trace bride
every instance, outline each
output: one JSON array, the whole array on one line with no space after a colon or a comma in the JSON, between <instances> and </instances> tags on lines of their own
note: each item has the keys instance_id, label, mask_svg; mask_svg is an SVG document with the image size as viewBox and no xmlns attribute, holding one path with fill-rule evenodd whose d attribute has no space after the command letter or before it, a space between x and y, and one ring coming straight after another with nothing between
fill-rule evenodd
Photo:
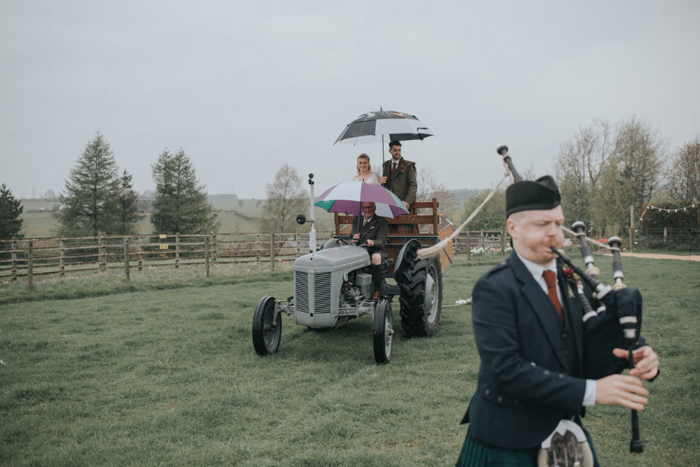
<instances>
[{"instance_id":1,"label":"bride","mask_svg":"<svg viewBox=\"0 0 700 467\"><path fill-rule=\"evenodd\" d=\"M354 176L352 180L355 181L363 181L367 183L380 185L381 183L380 176L375 172L371 170L370 159L368 155L363 153L357 157L357 175Z\"/></svg>"}]
</instances>

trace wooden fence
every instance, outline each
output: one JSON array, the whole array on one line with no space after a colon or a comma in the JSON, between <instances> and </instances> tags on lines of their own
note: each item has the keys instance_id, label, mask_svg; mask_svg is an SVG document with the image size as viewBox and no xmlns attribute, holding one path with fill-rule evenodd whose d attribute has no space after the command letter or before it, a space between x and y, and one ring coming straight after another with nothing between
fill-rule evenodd
<instances>
[{"instance_id":1,"label":"wooden fence","mask_svg":"<svg viewBox=\"0 0 700 467\"><path fill-rule=\"evenodd\" d=\"M487 252L505 254L510 250L510 237L505 230L482 230L480 231L462 231L454 241L454 251L455 255L466 255L469 259L472 254Z\"/></svg>"},{"instance_id":2,"label":"wooden fence","mask_svg":"<svg viewBox=\"0 0 700 467\"><path fill-rule=\"evenodd\" d=\"M53 237L0 240L0 281L13 281L26 278L29 288L33 286L34 278L42 276L63 276L67 274L100 272L110 269L122 269L128 281L132 271L142 271L144 267L164 267L197 266L203 268L205 276L209 277L209 265L254 262L269 262L272 271L276 261L292 260L309 252L309 233L270 233L230 234L109 236L62 238ZM461 232L454 242L454 254L468 256L483 252L494 252L503 255L509 250L510 238L504 231L498 230ZM317 232L317 240L320 244L332 237L333 232Z\"/></svg>"},{"instance_id":3,"label":"wooden fence","mask_svg":"<svg viewBox=\"0 0 700 467\"><path fill-rule=\"evenodd\" d=\"M275 261L293 259L309 252L309 233L287 233L265 234L161 235L131 236L108 236L64 238L36 238L0 240L0 281L15 281L19 278L26 278L31 289L34 277L105 271L109 269L123 269L128 281L132 270L140 271L145 267L158 267L203 266L205 275L209 277L209 265L216 264L255 262L269 262L273 271ZM332 232L317 232L317 241L324 242L332 236Z\"/></svg>"}]
</instances>

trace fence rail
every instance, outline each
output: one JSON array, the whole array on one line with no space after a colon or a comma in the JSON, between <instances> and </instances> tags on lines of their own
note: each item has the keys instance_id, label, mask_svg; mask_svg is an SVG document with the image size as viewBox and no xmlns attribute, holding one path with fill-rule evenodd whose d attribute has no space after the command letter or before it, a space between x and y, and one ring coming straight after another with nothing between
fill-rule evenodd
<instances>
[{"instance_id":1,"label":"fence rail","mask_svg":"<svg viewBox=\"0 0 700 467\"><path fill-rule=\"evenodd\" d=\"M661 227L657 228L636 229L635 233L635 249L654 249L681 250L700 251L700 228L672 228Z\"/></svg>"},{"instance_id":2,"label":"fence rail","mask_svg":"<svg viewBox=\"0 0 700 467\"><path fill-rule=\"evenodd\" d=\"M269 262L271 270L277 260L291 260L309 252L309 233L254 233L250 234L234 233L201 235L157 235L81 237L63 238L55 237L0 240L0 282L15 281L26 278L29 288L33 286L33 277L97 272L122 268L128 281L133 270L142 271L144 267L157 267L204 266L205 276L209 277L209 266L213 264L230 264L250 262ZM454 254L468 256L488 252L504 255L510 250L510 238L505 230L484 230L480 231L463 231L454 241ZM636 248L682 248L700 251L700 235L696 229L663 229L635 231ZM317 232L318 243L323 242L332 237L333 232Z\"/></svg>"},{"instance_id":3,"label":"fence rail","mask_svg":"<svg viewBox=\"0 0 700 467\"><path fill-rule=\"evenodd\" d=\"M203 265L208 278L210 264L228 264L250 262L269 262L272 270L276 261L293 259L309 251L309 233L253 234L161 235L131 236L110 236L59 238L35 238L0 240L0 281L15 281L19 278L26 278L31 289L33 278L39 276L57 275L62 277L68 274L104 271L111 269L124 269L127 281L132 270L140 271L145 267L173 267ZM318 241L323 242L332 236L333 232L317 232Z\"/></svg>"},{"instance_id":4,"label":"fence rail","mask_svg":"<svg viewBox=\"0 0 700 467\"><path fill-rule=\"evenodd\" d=\"M251 262L269 262L272 271L276 261L293 259L309 252L309 233L261 233L245 234L227 233L229 234L109 236L60 238L55 237L0 240L0 281L14 281L25 277L31 289L34 277L56 275L62 277L68 274L98 272L123 268L128 281L133 270L142 271L144 267L157 267L204 266L206 278L211 264L229 264ZM497 230L462 232L454 241L454 254L468 256L483 252L500 252L503 256L509 248L509 238L506 232ZM318 243L325 241L333 236L333 232L317 232Z\"/></svg>"}]
</instances>

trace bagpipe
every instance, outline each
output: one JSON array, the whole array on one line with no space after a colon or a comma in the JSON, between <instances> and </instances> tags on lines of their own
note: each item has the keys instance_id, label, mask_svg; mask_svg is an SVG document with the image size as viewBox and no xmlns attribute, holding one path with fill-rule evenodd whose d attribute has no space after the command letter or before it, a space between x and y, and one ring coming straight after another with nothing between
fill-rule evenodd
<instances>
[{"instance_id":1,"label":"bagpipe","mask_svg":"<svg viewBox=\"0 0 700 467\"><path fill-rule=\"evenodd\" d=\"M626 368L634 368L632 351L645 344L641 336L642 312L642 295L638 289L626 286L623 282L623 274L620 250L621 242L618 237L609 237L608 246L613 256L613 286L603 284L599 279L600 271L595 265L585 232L586 228L583 222L577 221L571 226L577 237L583 260L587 267L586 271L574 264L572 260L559 249L552 247L552 251L558 256L558 261L574 271L566 279L574 282L583 311L583 328L584 332L583 359L584 374L589 378L598 379L614 374L619 374ZM640 439L637 410L632 410L632 439L630 445L630 452L639 453L644 450ZM523 180L515 168L506 146L500 146L497 150L511 174L515 183ZM616 357L613 353L614 348L629 349L629 360Z\"/></svg>"}]
</instances>

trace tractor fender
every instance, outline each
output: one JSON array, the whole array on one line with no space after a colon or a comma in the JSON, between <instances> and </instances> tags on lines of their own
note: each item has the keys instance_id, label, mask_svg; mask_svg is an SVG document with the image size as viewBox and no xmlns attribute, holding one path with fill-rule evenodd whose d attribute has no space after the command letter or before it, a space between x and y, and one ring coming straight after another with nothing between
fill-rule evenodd
<instances>
[{"instance_id":1,"label":"tractor fender","mask_svg":"<svg viewBox=\"0 0 700 467\"><path fill-rule=\"evenodd\" d=\"M418 249L422 248L422 246L418 240L414 238L409 240L401 249L398 255L395 263L394 268L395 273L401 270L401 268L405 266L406 262L405 260L411 257L415 256Z\"/></svg>"}]
</instances>

